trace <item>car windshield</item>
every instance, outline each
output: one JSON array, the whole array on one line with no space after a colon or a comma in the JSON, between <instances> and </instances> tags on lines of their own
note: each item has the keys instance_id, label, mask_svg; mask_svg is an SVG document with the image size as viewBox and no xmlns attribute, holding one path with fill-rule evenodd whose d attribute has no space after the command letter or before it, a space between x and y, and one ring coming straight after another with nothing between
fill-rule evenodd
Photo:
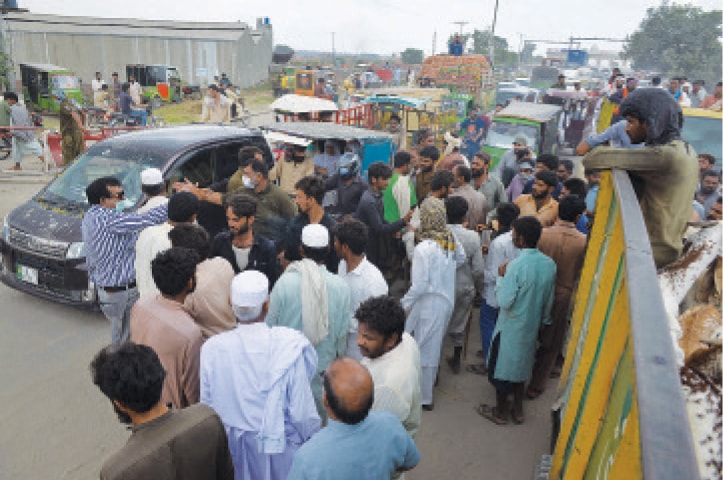
<instances>
[{"instance_id":1,"label":"car windshield","mask_svg":"<svg viewBox=\"0 0 723 480\"><path fill-rule=\"evenodd\" d=\"M701 117L685 116L681 135L682 139L690 143L698 154L703 153L711 153L716 159L716 163L720 164L723 153L722 137L723 135L723 123L720 118Z\"/></svg>"},{"instance_id":2,"label":"car windshield","mask_svg":"<svg viewBox=\"0 0 723 480\"><path fill-rule=\"evenodd\" d=\"M52 87L58 89L79 89L80 87L77 77L70 75L53 75L51 78Z\"/></svg>"},{"instance_id":3,"label":"car windshield","mask_svg":"<svg viewBox=\"0 0 723 480\"><path fill-rule=\"evenodd\" d=\"M527 139L527 144L533 151L537 149L538 137L538 131L537 127L529 125L511 123L507 122L493 121L488 132L486 144L491 147L507 149L511 149L515 137L519 135L524 135Z\"/></svg>"},{"instance_id":4,"label":"car windshield","mask_svg":"<svg viewBox=\"0 0 723 480\"><path fill-rule=\"evenodd\" d=\"M77 161L54 180L35 198L40 202L72 204L81 207L87 207L86 186L96 179L105 176L113 176L119 179L125 192L127 199L135 203L141 198L140 172L148 167L163 168L164 160L147 152L122 148L103 147L99 145L91 148L79 157Z\"/></svg>"}]
</instances>

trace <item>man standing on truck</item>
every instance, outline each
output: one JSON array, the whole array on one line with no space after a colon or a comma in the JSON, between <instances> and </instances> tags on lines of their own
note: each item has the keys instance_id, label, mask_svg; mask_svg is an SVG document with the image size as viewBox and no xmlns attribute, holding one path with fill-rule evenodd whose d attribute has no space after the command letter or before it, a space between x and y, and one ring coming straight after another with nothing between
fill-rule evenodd
<instances>
[{"instance_id":1,"label":"man standing on truck","mask_svg":"<svg viewBox=\"0 0 723 480\"><path fill-rule=\"evenodd\" d=\"M698 161L694 149L680 138L683 115L677 100L666 91L652 88L635 90L621 104L620 113L627 121L627 132L633 144L645 142L646 146L637 149L597 148L586 155L582 162L586 169L601 169L620 168L629 172L636 191L649 236L656 267L660 268L676 260L682 251L682 240L691 211L691 200L694 195L699 174Z\"/></svg>"}]
</instances>

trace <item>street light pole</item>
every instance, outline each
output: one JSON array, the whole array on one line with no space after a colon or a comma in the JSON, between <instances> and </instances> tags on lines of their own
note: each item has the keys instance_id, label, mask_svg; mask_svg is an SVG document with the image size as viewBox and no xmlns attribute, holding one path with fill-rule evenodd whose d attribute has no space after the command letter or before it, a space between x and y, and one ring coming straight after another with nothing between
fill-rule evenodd
<instances>
[{"instance_id":1,"label":"street light pole","mask_svg":"<svg viewBox=\"0 0 723 480\"><path fill-rule=\"evenodd\" d=\"M494 36L497 16L499 0L495 0L495 4L493 20L490 38L489 42L490 62L493 69L495 64L494 57Z\"/></svg>"},{"instance_id":2,"label":"street light pole","mask_svg":"<svg viewBox=\"0 0 723 480\"><path fill-rule=\"evenodd\" d=\"M335 32L331 32L332 48L331 57L332 55L332 68L335 68L336 66L335 55Z\"/></svg>"}]
</instances>

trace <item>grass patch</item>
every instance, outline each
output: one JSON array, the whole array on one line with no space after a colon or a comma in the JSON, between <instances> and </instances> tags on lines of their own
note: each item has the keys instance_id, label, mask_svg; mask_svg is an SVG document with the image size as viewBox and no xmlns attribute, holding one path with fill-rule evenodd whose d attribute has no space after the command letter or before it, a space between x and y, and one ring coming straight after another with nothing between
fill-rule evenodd
<instances>
[{"instance_id":1,"label":"grass patch","mask_svg":"<svg viewBox=\"0 0 723 480\"><path fill-rule=\"evenodd\" d=\"M163 118L166 124L187 124L195 121L199 121L202 108L202 100L185 100L180 103L173 103L165 104L160 108L155 110L154 114Z\"/></svg>"}]
</instances>

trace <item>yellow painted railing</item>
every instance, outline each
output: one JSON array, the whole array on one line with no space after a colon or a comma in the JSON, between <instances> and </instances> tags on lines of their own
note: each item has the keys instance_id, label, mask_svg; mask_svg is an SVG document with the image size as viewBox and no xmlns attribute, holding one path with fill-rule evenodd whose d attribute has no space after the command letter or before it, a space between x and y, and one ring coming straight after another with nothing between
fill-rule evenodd
<instances>
[{"instance_id":1,"label":"yellow painted railing","mask_svg":"<svg viewBox=\"0 0 723 480\"><path fill-rule=\"evenodd\" d=\"M596 215L574 304L570 338L558 393L562 407L560 427L554 449L549 479L659 479L694 480L699 478L678 372L649 242L641 212L627 173L622 171L603 172L596 208Z\"/></svg>"}]
</instances>

